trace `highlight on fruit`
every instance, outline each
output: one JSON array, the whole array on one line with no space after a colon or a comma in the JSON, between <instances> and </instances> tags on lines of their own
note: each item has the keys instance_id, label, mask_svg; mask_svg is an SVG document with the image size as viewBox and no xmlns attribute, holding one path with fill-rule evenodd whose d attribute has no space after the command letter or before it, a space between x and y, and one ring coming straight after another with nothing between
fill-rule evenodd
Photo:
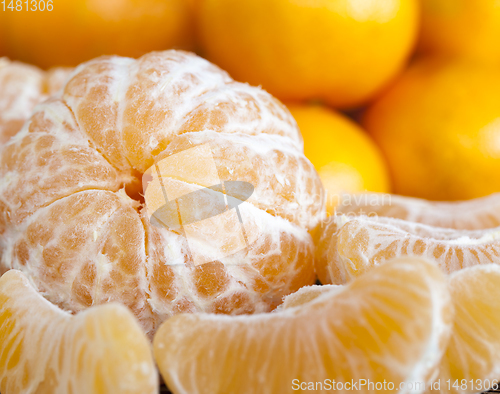
<instances>
[{"instance_id":1,"label":"highlight on fruit","mask_svg":"<svg viewBox=\"0 0 500 394\"><path fill-rule=\"evenodd\" d=\"M0 394L284 394L297 392L485 394L500 391L500 44L500 8L497 0L100 0L0 1Z\"/></svg>"}]
</instances>

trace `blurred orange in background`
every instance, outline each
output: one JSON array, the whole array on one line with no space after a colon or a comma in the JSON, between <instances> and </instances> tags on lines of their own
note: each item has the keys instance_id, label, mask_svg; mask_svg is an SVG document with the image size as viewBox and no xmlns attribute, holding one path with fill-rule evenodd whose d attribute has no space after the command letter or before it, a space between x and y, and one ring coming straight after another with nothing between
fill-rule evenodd
<instances>
[{"instance_id":1,"label":"blurred orange in background","mask_svg":"<svg viewBox=\"0 0 500 394\"><path fill-rule=\"evenodd\" d=\"M483 61L494 62L500 65L500 2L496 0L421 0L422 10L422 28L419 47L422 52L446 54L454 56L469 57Z\"/></svg>"},{"instance_id":2,"label":"blurred orange in background","mask_svg":"<svg viewBox=\"0 0 500 394\"><path fill-rule=\"evenodd\" d=\"M447 200L470 199L500 191L500 69L470 63L465 61L455 62L429 58L418 62L409 69L390 90L367 111L363 124L381 148L387 159L392 175L393 186L396 193L436 200Z\"/></svg>"},{"instance_id":3,"label":"blurred orange in background","mask_svg":"<svg viewBox=\"0 0 500 394\"><path fill-rule=\"evenodd\" d=\"M400 71L411 51L418 31L419 12L417 0L397 0L375 1L345 0L201 0L198 4L199 32L203 54L230 73L235 79L262 86L274 95L283 100L301 101L311 99L320 99L335 107L354 107L365 103Z\"/></svg>"},{"instance_id":4,"label":"blurred orange in background","mask_svg":"<svg viewBox=\"0 0 500 394\"><path fill-rule=\"evenodd\" d=\"M174 48L189 49L193 47L191 4L184 0L58 0L52 2L53 11L25 11L14 11L8 10L0 12L0 36L5 42L6 56L47 68L53 66L73 66L104 54L137 57L150 51ZM38 1L47 8L49 0ZM26 7L26 2L21 3Z\"/></svg>"},{"instance_id":5,"label":"blurred orange in background","mask_svg":"<svg viewBox=\"0 0 500 394\"><path fill-rule=\"evenodd\" d=\"M353 193L366 191L385 192L390 192L388 168L378 148L368 135L355 123L340 113L318 105L288 105L298 124L304 139L304 150L306 155L316 168L327 192L327 207L328 213L332 214L338 204L340 195L345 192Z\"/></svg>"}]
</instances>

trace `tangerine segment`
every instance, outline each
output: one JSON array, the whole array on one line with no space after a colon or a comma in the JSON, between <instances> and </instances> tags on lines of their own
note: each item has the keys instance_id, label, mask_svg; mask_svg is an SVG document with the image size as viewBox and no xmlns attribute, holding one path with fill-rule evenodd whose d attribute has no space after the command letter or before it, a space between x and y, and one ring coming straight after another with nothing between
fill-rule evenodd
<instances>
[{"instance_id":1,"label":"tangerine segment","mask_svg":"<svg viewBox=\"0 0 500 394\"><path fill-rule=\"evenodd\" d=\"M111 304L92 308L75 316L62 311L46 300L32 287L26 277L20 271L12 270L2 276L0 280L0 389L3 394L30 393L48 394L87 393L157 393L158 387L157 373L148 341L132 314L123 305Z\"/></svg>"},{"instance_id":2,"label":"tangerine segment","mask_svg":"<svg viewBox=\"0 0 500 394\"><path fill-rule=\"evenodd\" d=\"M115 300L126 305L134 312L147 332L153 330L150 306L147 302L146 260L144 227L134 208L135 202L122 192L116 194L108 191L91 190L76 193L58 200L46 207L40 209L26 220L17 233L6 237L6 247L2 257L4 266L8 269L18 269L29 274L30 279L41 293L50 301L66 310L78 312L92 306Z\"/></svg>"},{"instance_id":3,"label":"tangerine segment","mask_svg":"<svg viewBox=\"0 0 500 394\"><path fill-rule=\"evenodd\" d=\"M427 200L396 195L371 193L363 194L344 194L336 210L338 214L391 217L439 227L463 230L473 230L500 227L500 192L489 196L461 202L432 202Z\"/></svg>"},{"instance_id":4,"label":"tangerine segment","mask_svg":"<svg viewBox=\"0 0 500 394\"><path fill-rule=\"evenodd\" d=\"M342 291L343 287L342 285L313 285L309 286L305 286L301 288L297 291L284 297L283 303L279 307L279 309L285 309L294 307L302 305L309 302L326 293L327 292L333 292L332 295L336 292Z\"/></svg>"},{"instance_id":5,"label":"tangerine segment","mask_svg":"<svg viewBox=\"0 0 500 394\"><path fill-rule=\"evenodd\" d=\"M154 341L154 353L161 372L171 390L177 393L289 393L295 378L301 382L324 382L326 378L340 383L368 379L373 382L391 381L398 387L401 382L416 381L429 381L435 366L439 363L447 343L453 314L445 279L436 266L423 260L406 258L378 267L368 274L359 278L338 292L326 294L301 307L291 308L272 314L232 317L192 314L178 315L166 321L156 334ZM363 386L358 392L372 392Z\"/></svg>"},{"instance_id":6,"label":"tangerine segment","mask_svg":"<svg viewBox=\"0 0 500 394\"><path fill-rule=\"evenodd\" d=\"M448 273L467 267L482 264L498 263L500 259L500 228L485 230L460 230L446 229L409 222L391 218L375 218L363 216L351 218L343 216L334 216L330 219L319 240L317 251L316 267L320 281L324 284L342 284L348 282L373 267L395 257L410 255L416 255L435 260L442 269Z\"/></svg>"},{"instance_id":7,"label":"tangerine segment","mask_svg":"<svg viewBox=\"0 0 500 394\"><path fill-rule=\"evenodd\" d=\"M302 149L302 141L296 124L286 107L263 90L233 81L225 72L200 57L182 51L166 51L147 54L137 60L117 57L99 58L82 65L64 88L63 100L72 109L82 130L113 165L122 170L133 168L142 173L154 163L155 156L162 152L176 135L186 132L213 130L220 132L254 135L262 133L283 135L294 141L298 149Z\"/></svg>"},{"instance_id":8,"label":"tangerine segment","mask_svg":"<svg viewBox=\"0 0 500 394\"><path fill-rule=\"evenodd\" d=\"M35 105L41 102L54 93L59 90L72 71L72 69L66 68L56 68L45 72L33 66L15 61L10 61L6 58L0 58L0 145L5 143L21 129L23 124L29 117Z\"/></svg>"},{"instance_id":9,"label":"tangerine segment","mask_svg":"<svg viewBox=\"0 0 500 394\"><path fill-rule=\"evenodd\" d=\"M3 203L0 213L0 222L14 226L41 207L76 192L92 188L118 191L122 182L117 171L94 149L80 132L70 111L60 100L54 99L40 105L21 132L6 145L0 157L0 195Z\"/></svg>"},{"instance_id":10,"label":"tangerine segment","mask_svg":"<svg viewBox=\"0 0 500 394\"><path fill-rule=\"evenodd\" d=\"M305 230L279 217L274 217L245 201L238 206L242 223L237 220L231 222L221 215L211 217L216 223L205 220L191 224L196 226L196 231L187 234L187 239L181 232L165 228L153 220L149 220L145 208L142 212L144 225L146 229L148 264L147 269L150 292L149 302L158 323L179 312L210 312L236 314L269 311L281 303L282 297L314 282L315 274L313 262L314 250L310 234ZM227 255L201 265L196 263L221 251L228 251ZM244 232L245 248L240 248L241 239L234 236L239 230ZM214 232L217 224L221 224L222 231ZM218 244L220 248L213 249L213 244Z\"/></svg>"},{"instance_id":11,"label":"tangerine segment","mask_svg":"<svg viewBox=\"0 0 500 394\"><path fill-rule=\"evenodd\" d=\"M41 106L19 135L12 140L0 156L0 246L5 250L0 269L19 268L53 302L66 309L79 311L89 306L115 300L130 306L147 332L152 334L162 319L184 310L235 313L271 310L287 293L314 282L313 241L308 232L323 214L322 200L316 201L313 194L322 187L317 175L303 155L301 137L293 118L285 107L262 90L232 81L226 73L202 59L184 52L166 51L146 55L137 60L106 56L81 65L59 94ZM210 195L195 209L183 209L191 221L170 229L153 230L147 209L139 205L141 185L144 173L170 144L175 147L193 137L195 131L200 133L199 141L216 139L226 151L217 153L222 176L230 163L235 177L246 173L249 166L242 160L237 164L234 151L254 155L257 176L250 180L264 184L252 185L269 206L269 213L248 201L240 207L246 239L234 209L230 209L226 223L216 218L220 207ZM170 177L172 189L196 192L206 185L212 186L215 176L193 182L195 167L182 168L185 178ZM272 160L261 153L271 141L275 142ZM233 197L224 195L232 208L240 203ZM246 250L234 249L245 240ZM305 221L291 219L303 213ZM270 174L271 165L276 171L274 179ZM271 207L273 201L286 207ZM213 253L217 245L223 253ZM223 161L224 154L234 162ZM188 139L178 137L189 132Z\"/></svg>"},{"instance_id":12,"label":"tangerine segment","mask_svg":"<svg viewBox=\"0 0 500 394\"><path fill-rule=\"evenodd\" d=\"M164 152L155 161L161 166L162 158L171 156L176 162L180 155L192 148L206 146L210 148L209 157L215 168L217 180L210 176L205 176L205 181L189 177L198 172L193 170L186 174L184 169L189 168L188 164L202 166L199 157L188 156L181 162L160 169L162 176L170 176L207 187L214 186L222 181L230 181L247 182L253 186L254 190L248 201L259 208L275 216L280 216L294 223L311 230L315 228L321 219L325 204L325 192L313 165L304 156L289 139L277 135L263 134L253 136L205 131L196 133L187 133L175 138ZM225 193L239 199L243 198L236 187L232 192L226 188ZM210 168L208 164L203 163L203 168ZM198 153L193 149L193 155Z\"/></svg>"},{"instance_id":13,"label":"tangerine segment","mask_svg":"<svg viewBox=\"0 0 500 394\"><path fill-rule=\"evenodd\" d=\"M6 237L2 263L8 269L18 269L29 273L29 277L47 299L66 310L81 311L91 306L116 300L130 307L147 333L152 334L163 320L181 311L202 312L243 313L268 311L280 303L283 296L313 282L315 278L313 262L313 243L309 232L278 217L274 217L248 203L239 206L247 240L255 240L243 249L213 262L197 266L192 256L213 257L212 244L217 243L230 250L231 234L242 224L236 219L231 229L225 228L232 223L224 222L221 230L214 233L214 223L196 222L197 231L186 239L183 233L152 225L146 213L146 208L142 208L142 223L136 210L138 204L121 191L117 193L89 189L58 200L39 210L23 222L16 233L11 233Z\"/></svg>"},{"instance_id":14,"label":"tangerine segment","mask_svg":"<svg viewBox=\"0 0 500 394\"><path fill-rule=\"evenodd\" d=\"M452 274L449 280L449 286L455 310L454 324L449 344L440 365L441 393L453 393L470 394L486 390L494 384L493 379L498 382L500 370L500 307L499 303L500 293L498 286L500 279L500 267L493 264L468 268ZM452 385L458 380L458 389ZM452 384L448 386L447 380L451 379ZM468 384L462 385L464 379ZM439 392L438 390L428 392Z\"/></svg>"}]
</instances>

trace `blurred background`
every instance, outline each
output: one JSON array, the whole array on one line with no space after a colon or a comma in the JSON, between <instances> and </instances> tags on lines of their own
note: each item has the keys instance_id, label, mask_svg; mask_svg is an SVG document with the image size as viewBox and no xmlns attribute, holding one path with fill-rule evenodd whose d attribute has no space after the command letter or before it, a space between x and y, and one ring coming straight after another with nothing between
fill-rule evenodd
<instances>
[{"instance_id":1,"label":"blurred background","mask_svg":"<svg viewBox=\"0 0 500 394\"><path fill-rule=\"evenodd\" d=\"M329 211L334 212L339 193L369 191L400 194L434 200L460 200L476 198L500 191L500 2L496 0L38 0L32 1L6 0L0 4L0 55L45 69L58 66L73 66L101 55L118 55L136 57L153 50L178 49L194 51L228 71L237 80L261 86L281 100L292 112L303 134L306 154L316 167L329 193Z\"/></svg>"}]
</instances>

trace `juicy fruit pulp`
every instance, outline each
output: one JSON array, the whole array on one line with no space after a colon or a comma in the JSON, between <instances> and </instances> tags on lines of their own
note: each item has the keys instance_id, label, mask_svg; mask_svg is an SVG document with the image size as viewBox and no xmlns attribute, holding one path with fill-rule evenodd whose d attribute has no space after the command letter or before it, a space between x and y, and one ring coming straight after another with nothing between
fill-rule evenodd
<instances>
[{"instance_id":1,"label":"juicy fruit pulp","mask_svg":"<svg viewBox=\"0 0 500 394\"><path fill-rule=\"evenodd\" d=\"M157 333L154 342L155 357L168 386L176 393L290 393L293 380L319 382L330 379L340 382L362 379L393 382L398 387L399 383L411 380L428 381L446 346L452 317L452 310L444 276L435 265L418 259L405 259L381 266L337 292L326 294L303 306L263 315L232 317L203 314L185 314L175 316L164 323ZM360 392L368 392L365 387Z\"/></svg>"},{"instance_id":2,"label":"juicy fruit pulp","mask_svg":"<svg viewBox=\"0 0 500 394\"><path fill-rule=\"evenodd\" d=\"M449 281L449 287L455 311L454 323L449 344L440 365L441 393L453 393L470 394L489 389L488 384L493 385L494 380L499 381L500 361L500 307L499 303L500 291L498 284L500 280L500 266L493 264L468 268L452 274ZM452 385L450 387L445 383L449 380L460 382L458 389ZM467 384L461 385L465 379Z\"/></svg>"},{"instance_id":3,"label":"juicy fruit pulp","mask_svg":"<svg viewBox=\"0 0 500 394\"><path fill-rule=\"evenodd\" d=\"M57 68L45 72L33 66L17 62L12 62L5 58L0 58L0 148L4 144L21 129L23 124L29 117L35 105L43 101L56 92L62 87L73 69Z\"/></svg>"},{"instance_id":4,"label":"juicy fruit pulp","mask_svg":"<svg viewBox=\"0 0 500 394\"><path fill-rule=\"evenodd\" d=\"M392 218L360 216L352 218L343 215L332 216L321 235L318 243L316 265L319 280L324 284L341 284L346 283L377 265L396 257L411 255L421 256L434 261L447 273L453 272L466 267L483 264L499 263L500 255L500 228L484 230L459 230L439 228Z\"/></svg>"},{"instance_id":5,"label":"juicy fruit pulp","mask_svg":"<svg viewBox=\"0 0 500 394\"><path fill-rule=\"evenodd\" d=\"M76 316L65 313L43 298L29 283L26 277L20 271L12 270L0 277L0 389L3 394L46 394L91 393L100 394L109 393L142 394L158 392L158 378L149 342L134 317L127 308L117 303L94 307Z\"/></svg>"},{"instance_id":6,"label":"juicy fruit pulp","mask_svg":"<svg viewBox=\"0 0 500 394\"><path fill-rule=\"evenodd\" d=\"M438 227L462 230L476 230L500 227L500 193L490 195L490 196L466 201L454 202L435 202L414 198L395 195L370 193L363 194L347 194L343 195L336 210L337 214L390 217Z\"/></svg>"},{"instance_id":7,"label":"juicy fruit pulp","mask_svg":"<svg viewBox=\"0 0 500 394\"><path fill-rule=\"evenodd\" d=\"M310 232L319 222L324 213L324 194L321 182L311 163L304 157L300 132L286 107L261 89L235 82L223 71L195 55L177 51L149 53L138 60L116 57L103 57L81 65L59 93L38 107L21 132L5 146L0 157L0 246L3 250L1 270L14 268L25 272L48 300L65 309L78 312L94 305L117 301L129 306L148 333L152 334L163 320L179 312L251 313L268 311L280 303L284 295L315 282L313 242ZM181 231L153 225L142 202L142 174L157 161L203 145L210 146L212 159L222 181L246 181L254 186L252 198L239 206L243 222L257 237L248 247L227 257L196 265L192 255L203 255L210 248L214 231L221 243L233 235L231 227L217 230L200 220L192 245ZM213 187L212 179L193 180L192 167L174 162L170 169L172 183L179 189ZM210 201L200 211L213 209ZM194 156L183 162L197 162Z\"/></svg>"},{"instance_id":8,"label":"juicy fruit pulp","mask_svg":"<svg viewBox=\"0 0 500 394\"><path fill-rule=\"evenodd\" d=\"M500 266L495 264L488 264L463 269L451 275L448 279L448 286L453 304L454 316L450 340L445 353L439 365L439 373L432 390L428 390L427 393L451 393L470 394L486 390L494 386L499 377L500 361L500 308L498 301L500 297L500 290L498 286L500 279ZM281 308L290 308L305 304L326 293L333 294L342 290L344 286L324 285L305 287L285 298Z\"/></svg>"}]
</instances>

